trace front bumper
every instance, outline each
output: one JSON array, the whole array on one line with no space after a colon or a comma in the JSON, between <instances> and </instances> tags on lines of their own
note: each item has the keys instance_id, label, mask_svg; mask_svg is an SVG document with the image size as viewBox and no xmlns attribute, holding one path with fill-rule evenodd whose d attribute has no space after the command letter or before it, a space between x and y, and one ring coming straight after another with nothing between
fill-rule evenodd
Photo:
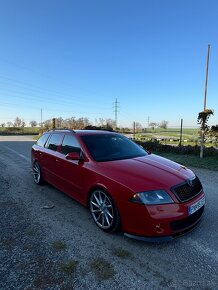
<instances>
[{"instance_id":1,"label":"front bumper","mask_svg":"<svg viewBox=\"0 0 218 290\"><path fill-rule=\"evenodd\" d=\"M203 206L191 215L188 215L188 208L195 203L201 199L206 195L202 192L199 196L186 203L178 203L163 205L143 206L138 206L134 204L130 206L130 211L127 220L126 226L124 225L123 229L125 236L139 240L155 242L169 241L190 231L195 228L201 219L204 211L204 206Z\"/></svg>"},{"instance_id":2,"label":"front bumper","mask_svg":"<svg viewBox=\"0 0 218 290\"><path fill-rule=\"evenodd\" d=\"M203 215L204 209L204 207L202 207L202 208L195 213L194 213L192 218L193 222L190 222L188 220L189 218L172 222L173 223L178 223L179 227L180 225L180 230L176 232L170 236L150 237L134 235L133 234L125 233L124 234L126 237L141 241L156 243L169 242L175 239L176 238L181 236L191 231L196 228L197 224L200 222ZM189 226L187 227L182 227L183 223L184 225L187 223L189 223Z\"/></svg>"}]
</instances>

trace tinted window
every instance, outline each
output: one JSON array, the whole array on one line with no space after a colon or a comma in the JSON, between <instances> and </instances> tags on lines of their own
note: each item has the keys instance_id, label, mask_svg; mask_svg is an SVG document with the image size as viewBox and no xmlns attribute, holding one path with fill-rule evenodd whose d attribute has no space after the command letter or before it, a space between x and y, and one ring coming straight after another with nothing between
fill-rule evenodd
<instances>
[{"instance_id":1,"label":"tinted window","mask_svg":"<svg viewBox=\"0 0 218 290\"><path fill-rule=\"evenodd\" d=\"M81 137L91 154L95 161L111 161L115 160L128 159L147 155L147 152L138 145L124 136L117 134L101 134L97 135L93 135L81 136Z\"/></svg>"},{"instance_id":2,"label":"tinted window","mask_svg":"<svg viewBox=\"0 0 218 290\"><path fill-rule=\"evenodd\" d=\"M50 138L47 142L45 147L52 150L56 151L59 145L61 144L62 136L61 134L52 134Z\"/></svg>"},{"instance_id":3,"label":"tinted window","mask_svg":"<svg viewBox=\"0 0 218 290\"><path fill-rule=\"evenodd\" d=\"M50 134L46 133L42 135L38 140L36 144L42 147L43 147L47 140L49 135Z\"/></svg>"},{"instance_id":4,"label":"tinted window","mask_svg":"<svg viewBox=\"0 0 218 290\"><path fill-rule=\"evenodd\" d=\"M65 135L62 145L61 150L62 153L66 155L71 152L80 152L80 146L75 136L71 135Z\"/></svg>"}]
</instances>

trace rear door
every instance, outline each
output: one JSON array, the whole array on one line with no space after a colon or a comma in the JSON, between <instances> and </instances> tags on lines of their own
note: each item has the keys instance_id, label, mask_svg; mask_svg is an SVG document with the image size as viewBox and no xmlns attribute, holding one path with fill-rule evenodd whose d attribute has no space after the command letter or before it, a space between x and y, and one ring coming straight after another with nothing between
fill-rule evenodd
<instances>
[{"instance_id":1,"label":"rear door","mask_svg":"<svg viewBox=\"0 0 218 290\"><path fill-rule=\"evenodd\" d=\"M62 153L58 152L58 148L60 147L63 137L63 133L52 133L47 141L45 145L45 149L43 155L43 163L45 178L48 182L54 185L55 187L60 188L60 184L59 167L60 166L59 161L59 156Z\"/></svg>"},{"instance_id":2,"label":"rear door","mask_svg":"<svg viewBox=\"0 0 218 290\"><path fill-rule=\"evenodd\" d=\"M38 140L34 146L33 144L32 151L32 162L34 163L36 159L39 162L40 166L42 169L43 170L45 160L44 159L44 148L45 144L48 139L50 134L48 133L44 133Z\"/></svg>"},{"instance_id":3,"label":"rear door","mask_svg":"<svg viewBox=\"0 0 218 290\"><path fill-rule=\"evenodd\" d=\"M86 168L86 162L82 161L74 160L68 160L66 159L66 155L71 152L81 152L81 147L75 135L69 134L65 134L63 140L62 145L60 148L59 165L60 163L59 169L59 173L58 173L61 178L64 185L64 187L63 191L67 193L67 194L80 201L84 198L83 188L84 188L86 174L88 174L88 172Z\"/></svg>"}]
</instances>

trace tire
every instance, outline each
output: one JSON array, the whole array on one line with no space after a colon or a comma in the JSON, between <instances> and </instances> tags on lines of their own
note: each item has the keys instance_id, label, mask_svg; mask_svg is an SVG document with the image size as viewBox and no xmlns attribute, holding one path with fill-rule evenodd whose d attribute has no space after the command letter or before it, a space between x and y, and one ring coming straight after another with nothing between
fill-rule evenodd
<instances>
[{"instance_id":1,"label":"tire","mask_svg":"<svg viewBox=\"0 0 218 290\"><path fill-rule=\"evenodd\" d=\"M33 165L33 176L34 180L37 185L41 185L45 183L44 182L40 166L38 162L36 160Z\"/></svg>"},{"instance_id":2,"label":"tire","mask_svg":"<svg viewBox=\"0 0 218 290\"><path fill-rule=\"evenodd\" d=\"M97 189L92 192L90 196L89 203L89 207L91 215L96 225L102 230L106 232L114 232L119 229L120 223L120 219L118 211L112 199L105 191L101 189Z\"/></svg>"}]
</instances>

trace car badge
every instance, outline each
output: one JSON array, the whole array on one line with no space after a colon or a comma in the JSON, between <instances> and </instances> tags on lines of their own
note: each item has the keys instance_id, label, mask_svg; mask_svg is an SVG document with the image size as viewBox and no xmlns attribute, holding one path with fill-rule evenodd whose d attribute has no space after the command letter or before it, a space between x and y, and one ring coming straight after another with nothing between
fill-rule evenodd
<instances>
[{"instance_id":1,"label":"car badge","mask_svg":"<svg viewBox=\"0 0 218 290\"><path fill-rule=\"evenodd\" d=\"M192 187L193 187L193 181L194 180L190 179L188 181L189 186Z\"/></svg>"}]
</instances>

